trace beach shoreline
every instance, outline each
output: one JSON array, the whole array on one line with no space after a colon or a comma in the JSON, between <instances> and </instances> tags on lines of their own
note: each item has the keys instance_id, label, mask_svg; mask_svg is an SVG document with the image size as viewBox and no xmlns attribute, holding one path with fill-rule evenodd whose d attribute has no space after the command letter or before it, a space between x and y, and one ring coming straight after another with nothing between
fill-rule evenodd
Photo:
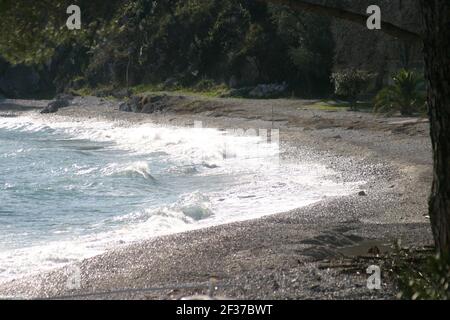
<instances>
[{"instance_id":1,"label":"beach shoreline","mask_svg":"<svg viewBox=\"0 0 450 320\"><path fill-rule=\"evenodd\" d=\"M365 285L367 277L364 271L349 273L336 268L322 268L325 262L343 260L343 248L378 243L391 243L400 238L404 246L422 246L431 244L432 240L427 213L427 199L431 184L432 170L431 148L428 136L428 124L417 119L379 118L370 113L322 110L311 107L317 101L288 99L260 100L205 98L188 96L183 98L187 104L169 106L165 112L153 114L119 112L120 102L93 97L76 97L70 107L60 109L56 114L44 115L50 121L96 119L107 121L122 121L133 124L148 122L190 127L199 122L205 127L224 129L230 128L279 129L284 159L294 160L304 157L323 164L339 173L339 179L343 181L366 181L360 188L364 193L326 200L306 207L257 219L223 225L150 239L108 252L81 262L81 289L69 290L66 285L70 267L0 284L0 296L38 298L73 296L80 298L119 299L176 299L194 294L208 293L208 284L213 278L218 287L214 294L235 299L395 299L395 285L387 279L381 291L369 291ZM46 105L47 101L0 100L0 114L19 115L25 112L36 112ZM154 288L159 290L114 292L123 288ZM95 292L113 292L96 295Z\"/></svg>"}]
</instances>

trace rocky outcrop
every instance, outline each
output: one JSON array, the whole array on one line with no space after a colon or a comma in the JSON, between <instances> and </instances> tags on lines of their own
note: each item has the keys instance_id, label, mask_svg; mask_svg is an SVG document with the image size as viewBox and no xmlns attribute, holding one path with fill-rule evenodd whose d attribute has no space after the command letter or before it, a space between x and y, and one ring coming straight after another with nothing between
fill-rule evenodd
<instances>
[{"instance_id":1,"label":"rocky outcrop","mask_svg":"<svg viewBox=\"0 0 450 320\"><path fill-rule=\"evenodd\" d=\"M168 96L156 96L145 98L143 99L141 112L144 113L151 113L160 112L164 110L167 106L169 101Z\"/></svg>"},{"instance_id":2,"label":"rocky outcrop","mask_svg":"<svg viewBox=\"0 0 450 320\"><path fill-rule=\"evenodd\" d=\"M119 110L125 112L139 112L139 111L141 107L140 102L142 98L138 96L132 96L127 102L123 102L119 107Z\"/></svg>"},{"instance_id":3,"label":"rocky outcrop","mask_svg":"<svg viewBox=\"0 0 450 320\"><path fill-rule=\"evenodd\" d=\"M57 112L60 108L68 107L71 103L71 102L74 98L72 95L68 94L61 94L57 96L55 100L50 102L41 112L43 114L53 113Z\"/></svg>"}]
</instances>

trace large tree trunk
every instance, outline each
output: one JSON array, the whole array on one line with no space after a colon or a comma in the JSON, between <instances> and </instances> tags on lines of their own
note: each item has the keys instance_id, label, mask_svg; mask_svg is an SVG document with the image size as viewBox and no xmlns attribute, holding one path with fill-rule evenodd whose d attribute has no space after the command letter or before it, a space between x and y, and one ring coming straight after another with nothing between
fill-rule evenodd
<instances>
[{"instance_id":1,"label":"large tree trunk","mask_svg":"<svg viewBox=\"0 0 450 320\"><path fill-rule=\"evenodd\" d=\"M421 0L425 30L424 45L426 68L426 75L428 83L428 94L429 114L431 126L431 134L434 156L434 173L432 191L429 204L429 208L432 228L437 248L441 254L450 254L450 0Z\"/></svg>"}]
</instances>

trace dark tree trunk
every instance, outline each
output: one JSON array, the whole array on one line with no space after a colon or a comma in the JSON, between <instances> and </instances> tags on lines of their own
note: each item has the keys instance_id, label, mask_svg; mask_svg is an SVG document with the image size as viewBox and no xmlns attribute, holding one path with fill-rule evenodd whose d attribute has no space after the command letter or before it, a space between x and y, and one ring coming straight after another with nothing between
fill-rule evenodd
<instances>
[{"instance_id":1,"label":"dark tree trunk","mask_svg":"<svg viewBox=\"0 0 450 320\"><path fill-rule=\"evenodd\" d=\"M425 30L424 43L424 48L426 67L426 76L428 83L428 95L429 113L431 128L431 134L434 156L434 173L432 191L429 204L429 208L432 228L437 248L441 254L450 254L450 0L421 0L422 12Z\"/></svg>"}]
</instances>

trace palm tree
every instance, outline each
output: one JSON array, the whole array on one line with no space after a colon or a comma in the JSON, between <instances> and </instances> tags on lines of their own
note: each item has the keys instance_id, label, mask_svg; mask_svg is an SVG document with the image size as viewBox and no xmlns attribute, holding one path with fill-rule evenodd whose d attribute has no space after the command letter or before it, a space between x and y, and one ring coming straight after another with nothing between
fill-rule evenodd
<instances>
[{"instance_id":1,"label":"palm tree","mask_svg":"<svg viewBox=\"0 0 450 320\"><path fill-rule=\"evenodd\" d=\"M385 113L391 115L399 111L402 116L410 116L416 112L425 112L425 107L426 95L424 87L424 80L422 76L413 71L403 69L393 76L393 80L394 84L383 89L379 92L375 98L374 105L374 112Z\"/></svg>"}]
</instances>

